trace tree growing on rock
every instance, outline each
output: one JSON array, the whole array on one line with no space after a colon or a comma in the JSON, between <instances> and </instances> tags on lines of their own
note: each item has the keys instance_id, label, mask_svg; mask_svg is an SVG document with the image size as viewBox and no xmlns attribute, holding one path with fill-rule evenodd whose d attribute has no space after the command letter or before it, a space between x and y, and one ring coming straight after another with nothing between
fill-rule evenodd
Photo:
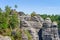
<instances>
[{"instance_id":1,"label":"tree growing on rock","mask_svg":"<svg viewBox=\"0 0 60 40\"><path fill-rule=\"evenodd\" d=\"M31 15L31 17L36 16L36 12L32 12Z\"/></svg>"},{"instance_id":2,"label":"tree growing on rock","mask_svg":"<svg viewBox=\"0 0 60 40\"><path fill-rule=\"evenodd\" d=\"M11 28L15 28L18 27L18 15L16 11L13 11L13 13L11 17L10 18L10 26Z\"/></svg>"}]
</instances>

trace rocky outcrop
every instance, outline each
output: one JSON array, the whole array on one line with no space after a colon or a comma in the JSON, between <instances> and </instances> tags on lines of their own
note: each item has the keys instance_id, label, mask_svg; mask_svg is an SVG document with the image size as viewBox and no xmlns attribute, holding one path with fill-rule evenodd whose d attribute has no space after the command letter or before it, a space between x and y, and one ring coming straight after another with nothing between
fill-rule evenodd
<instances>
[{"instance_id":1,"label":"rocky outcrop","mask_svg":"<svg viewBox=\"0 0 60 40\"><path fill-rule=\"evenodd\" d=\"M58 27L56 22L51 22L50 18L47 18L43 24L42 31L42 36L43 40L60 40L59 38L58 31Z\"/></svg>"},{"instance_id":2,"label":"rocky outcrop","mask_svg":"<svg viewBox=\"0 0 60 40\"><path fill-rule=\"evenodd\" d=\"M43 20L40 21L40 20L41 19L36 16L33 17L29 16L20 16L21 22L21 23L20 27L25 30L28 30L30 33L32 37L32 40L39 40L39 38L38 33L41 28L42 28L42 24Z\"/></svg>"},{"instance_id":3,"label":"rocky outcrop","mask_svg":"<svg viewBox=\"0 0 60 40\"><path fill-rule=\"evenodd\" d=\"M24 30L28 30L31 36L32 36L32 40L59 40L58 30L58 26L56 22L53 22L49 19L51 18L47 18L44 20L41 16L37 15L32 17L29 15L24 16L26 15L22 16L24 15L20 16L20 22L21 20L20 27L20 28ZM28 39L27 35L23 35L22 37L24 40L24 38L27 40L28 40ZM27 37L25 37L25 36L26 36Z\"/></svg>"}]
</instances>

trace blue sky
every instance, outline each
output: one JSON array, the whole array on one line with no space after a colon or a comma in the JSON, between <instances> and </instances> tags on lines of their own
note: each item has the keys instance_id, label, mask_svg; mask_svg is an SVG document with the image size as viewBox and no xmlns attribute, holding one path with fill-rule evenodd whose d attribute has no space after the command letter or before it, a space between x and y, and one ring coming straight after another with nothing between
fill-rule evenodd
<instances>
[{"instance_id":1,"label":"blue sky","mask_svg":"<svg viewBox=\"0 0 60 40\"><path fill-rule=\"evenodd\" d=\"M14 6L15 4L18 5L17 11L22 11L26 13L27 14L29 14L34 11L39 14L56 14L60 15L60 0L0 0L0 8L4 9L5 6L8 5L12 7L14 10Z\"/></svg>"}]
</instances>

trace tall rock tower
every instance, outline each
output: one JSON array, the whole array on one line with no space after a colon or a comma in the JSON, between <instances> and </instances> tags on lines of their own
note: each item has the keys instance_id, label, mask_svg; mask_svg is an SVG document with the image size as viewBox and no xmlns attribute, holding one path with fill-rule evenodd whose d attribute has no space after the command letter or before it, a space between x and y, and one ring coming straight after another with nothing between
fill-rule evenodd
<instances>
[{"instance_id":1,"label":"tall rock tower","mask_svg":"<svg viewBox=\"0 0 60 40\"><path fill-rule=\"evenodd\" d=\"M51 28L52 26L51 30L52 34L52 40L59 40L58 30L58 26L56 22L53 22Z\"/></svg>"},{"instance_id":2,"label":"tall rock tower","mask_svg":"<svg viewBox=\"0 0 60 40\"><path fill-rule=\"evenodd\" d=\"M51 18L46 18L44 24L43 22L42 34L42 39L45 40L59 40L58 31L58 27L56 22L54 22L52 23L50 19Z\"/></svg>"}]
</instances>

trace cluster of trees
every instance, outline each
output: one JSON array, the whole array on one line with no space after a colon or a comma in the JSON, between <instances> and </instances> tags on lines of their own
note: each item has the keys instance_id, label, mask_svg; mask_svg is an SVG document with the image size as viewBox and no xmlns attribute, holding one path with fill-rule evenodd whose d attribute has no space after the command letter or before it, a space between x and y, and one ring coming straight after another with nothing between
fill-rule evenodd
<instances>
[{"instance_id":1,"label":"cluster of trees","mask_svg":"<svg viewBox=\"0 0 60 40\"><path fill-rule=\"evenodd\" d=\"M10 15L11 9L11 7L7 6L6 6L4 11L2 11L1 7L0 10L0 29L5 29L11 27L9 28L13 28L17 26L18 24L18 20L17 22L18 18L17 12L13 12L12 16Z\"/></svg>"},{"instance_id":2,"label":"cluster of trees","mask_svg":"<svg viewBox=\"0 0 60 40\"><path fill-rule=\"evenodd\" d=\"M16 11L12 11L11 7L7 6L5 6L4 12L0 7L0 35L7 35L13 37L12 40L14 39L15 40L14 38L15 37L11 35L12 31L16 28L17 28L19 23L18 20L18 13ZM15 8L17 8L17 5L15 5ZM16 37L18 35L16 31ZM13 12L12 14L10 13Z\"/></svg>"}]
</instances>

